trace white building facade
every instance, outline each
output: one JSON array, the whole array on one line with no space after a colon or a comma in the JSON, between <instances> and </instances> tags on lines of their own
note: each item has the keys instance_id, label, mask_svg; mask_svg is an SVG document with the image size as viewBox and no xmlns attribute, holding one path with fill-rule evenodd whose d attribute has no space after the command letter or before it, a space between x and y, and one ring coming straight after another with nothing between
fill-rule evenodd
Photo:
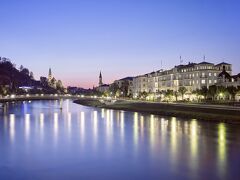
<instances>
[{"instance_id":1,"label":"white building facade","mask_svg":"<svg viewBox=\"0 0 240 180\"><path fill-rule=\"evenodd\" d=\"M179 65L169 70L161 70L147 74L139 76L133 78L133 97L137 97L139 93L143 92L152 93L156 93L169 90L178 91L180 87L185 87L189 93L197 89L201 89L203 86L208 87L217 83L218 81L218 75L225 69L228 74L232 75L232 65L224 62L216 65L212 63L206 62L202 62L200 63L191 63L184 65Z\"/></svg>"}]
</instances>

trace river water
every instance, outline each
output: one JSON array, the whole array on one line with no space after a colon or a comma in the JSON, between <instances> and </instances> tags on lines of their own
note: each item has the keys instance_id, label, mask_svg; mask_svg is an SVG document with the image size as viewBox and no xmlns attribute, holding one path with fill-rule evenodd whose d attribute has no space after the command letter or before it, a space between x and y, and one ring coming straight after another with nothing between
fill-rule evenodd
<instances>
[{"instance_id":1,"label":"river water","mask_svg":"<svg viewBox=\"0 0 240 180\"><path fill-rule=\"evenodd\" d=\"M87 107L75 104L70 100L63 101L63 110L60 109L59 101L53 101L38 101L9 103L5 109L0 109L0 179L161 179L240 179L240 125L234 125L201 121L193 119L184 119L173 117L165 117L134 112L119 111Z\"/></svg>"}]
</instances>

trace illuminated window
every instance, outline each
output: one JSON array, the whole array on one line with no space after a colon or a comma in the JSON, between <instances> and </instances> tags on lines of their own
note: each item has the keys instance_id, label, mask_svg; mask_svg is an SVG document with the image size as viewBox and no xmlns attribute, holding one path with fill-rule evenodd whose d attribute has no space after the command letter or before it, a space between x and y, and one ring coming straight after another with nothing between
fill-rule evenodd
<instances>
[{"instance_id":1,"label":"illuminated window","mask_svg":"<svg viewBox=\"0 0 240 180\"><path fill-rule=\"evenodd\" d=\"M207 83L206 82L205 79L201 80L202 85L203 84Z\"/></svg>"}]
</instances>

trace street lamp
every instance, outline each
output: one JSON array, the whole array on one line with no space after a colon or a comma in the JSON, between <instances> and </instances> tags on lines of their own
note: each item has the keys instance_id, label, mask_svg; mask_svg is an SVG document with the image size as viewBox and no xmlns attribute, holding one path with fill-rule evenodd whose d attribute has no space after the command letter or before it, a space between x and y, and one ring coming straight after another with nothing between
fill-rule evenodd
<instances>
[{"instance_id":1,"label":"street lamp","mask_svg":"<svg viewBox=\"0 0 240 180\"><path fill-rule=\"evenodd\" d=\"M223 97L223 93L221 93L218 95L222 98Z\"/></svg>"}]
</instances>

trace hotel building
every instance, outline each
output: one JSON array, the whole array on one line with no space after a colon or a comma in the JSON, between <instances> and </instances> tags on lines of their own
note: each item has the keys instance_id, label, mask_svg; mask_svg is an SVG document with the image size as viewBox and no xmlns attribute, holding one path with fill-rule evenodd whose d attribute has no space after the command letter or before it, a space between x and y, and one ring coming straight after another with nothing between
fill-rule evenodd
<instances>
[{"instance_id":1,"label":"hotel building","mask_svg":"<svg viewBox=\"0 0 240 180\"><path fill-rule=\"evenodd\" d=\"M144 92L151 93L155 93L168 90L178 91L180 87L185 87L189 93L197 89L201 89L204 86L208 88L209 86L217 84L219 78L219 74L225 70L231 77L232 71L232 65L224 62L216 65L205 61L200 63L189 63L185 65L179 65L169 70L161 70L143 75L138 76L133 78L133 87L132 91L133 93L133 97L137 97L139 93Z\"/></svg>"}]
</instances>

